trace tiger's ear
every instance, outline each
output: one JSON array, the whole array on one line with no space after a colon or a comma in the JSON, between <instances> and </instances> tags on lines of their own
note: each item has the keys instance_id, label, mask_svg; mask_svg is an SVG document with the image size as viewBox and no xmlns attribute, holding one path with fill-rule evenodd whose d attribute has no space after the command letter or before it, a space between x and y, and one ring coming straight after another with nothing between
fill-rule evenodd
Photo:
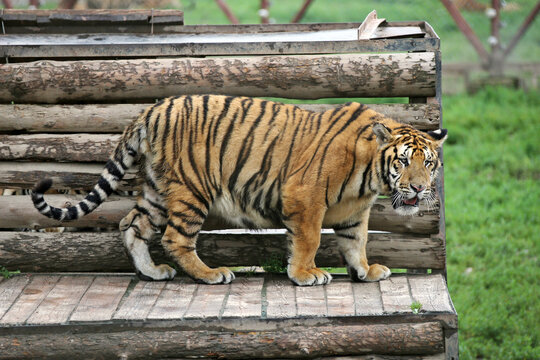
<instances>
[{"instance_id":1,"label":"tiger's ear","mask_svg":"<svg viewBox=\"0 0 540 360\"><path fill-rule=\"evenodd\" d=\"M394 138L390 131L387 127L380 123L375 123L373 126L373 131L376 136L377 141L380 147L381 146L391 142Z\"/></svg>"},{"instance_id":2,"label":"tiger's ear","mask_svg":"<svg viewBox=\"0 0 540 360\"><path fill-rule=\"evenodd\" d=\"M433 141L437 148L441 147L447 138L447 129L439 129L432 131L428 131L428 135L435 141Z\"/></svg>"}]
</instances>

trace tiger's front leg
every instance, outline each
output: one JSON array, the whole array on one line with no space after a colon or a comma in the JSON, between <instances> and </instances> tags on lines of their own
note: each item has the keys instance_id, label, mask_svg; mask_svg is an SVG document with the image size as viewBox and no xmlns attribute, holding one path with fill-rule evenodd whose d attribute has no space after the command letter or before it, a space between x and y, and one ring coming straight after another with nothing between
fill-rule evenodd
<instances>
[{"instance_id":1,"label":"tiger's front leg","mask_svg":"<svg viewBox=\"0 0 540 360\"><path fill-rule=\"evenodd\" d=\"M176 270L166 264L156 265L151 258L148 247L148 243L155 234L159 231L159 227L166 223L167 216L167 212L161 203L161 199L157 193L145 185L143 195L138 198L137 204L120 223L120 229L122 232L124 245L127 253L136 269L137 275L141 280L149 281L156 280L168 280L173 279L176 274Z\"/></svg>"},{"instance_id":2,"label":"tiger's front leg","mask_svg":"<svg viewBox=\"0 0 540 360\"><path fill-rule=\"evenodd\" d=\"M358 218L347 223L334 226L334 230L337 236L339 249L341 253L345 258L349 274L353 281L377 281L387 279L391 274L390 269L384 265L376 264L369 265L367 259L366 252L366 248L368 237L368 225L370 209L366 209Z\"/></svg>"},{"instance_id":3,"label":"tiger's front leg","mask_svg":"<svg viewBox=\"0 0 540 360\"><path fill-rule=\"evenodd\" d=\"M288 276L296 285L303 286L307 286L329 284L333 278L327 271L317 268L315 264L315 256L320 244L320 233L325 210L323 206L315 206L312 204L302 204L300 197L289 202L284 202L284 213L289 214L284 222L288 230L287 234L290 239L290 250L289 263L287 269Z\"/></svg>"}]
</instances>

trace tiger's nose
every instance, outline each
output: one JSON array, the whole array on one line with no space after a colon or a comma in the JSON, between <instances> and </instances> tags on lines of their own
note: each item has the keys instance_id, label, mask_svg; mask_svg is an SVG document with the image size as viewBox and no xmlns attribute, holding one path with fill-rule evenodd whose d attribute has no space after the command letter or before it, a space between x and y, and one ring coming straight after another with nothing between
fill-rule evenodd
<instances>
[{"instance_id":1,"label":"tiger's nose","mask_svg":"<svg viewBox=\"0 0 540 360\"><path fill-rule=\"evenodd\" d=\"M416 192L418 193L424 190L425 190L425 186L422 185L418 185L410 184L411 188Z\"/></svg>"}]
</instances>

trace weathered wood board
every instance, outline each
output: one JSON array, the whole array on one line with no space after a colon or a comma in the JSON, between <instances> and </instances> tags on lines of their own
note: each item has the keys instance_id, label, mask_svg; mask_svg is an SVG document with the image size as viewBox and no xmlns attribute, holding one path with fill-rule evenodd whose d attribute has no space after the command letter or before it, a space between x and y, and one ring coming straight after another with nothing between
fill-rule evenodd
<instances>
[{"instance_id":1,"label":"weathered wood board","mask_svg":"<svg viewBox=\"0 0 540 360\"><path fill-rule=\"evenodd\" d=\"M4 34L32 34L28 36L45 33L68 34L77 34L81 39L86 36L80 34L105 33L163 33L167 27L169 31L180 28L183 24L183 12L178 10L133 10L121 9L69 10L64 9L48 10L37 9L31 10L9 9L2 9L0 16L2 23Z\"/></svg>"},{"instance_id":2,"label":"weathered wood board","mask_svg":"<svg viewBox=\"0 0 540 360\"><path fill-rule=\"evenodd\" d=\"M435 95L436 69L434 52L417 53L314 55L245 57L223 58L193 58L71 61L43 61L15 64L5 64L0 67L0 103L73 103L135 101L150 101L172 95L210 93L234 95L265 96L304 99L315 99L327 97L422 97Z\"/></svg>"},{"instance_id":3,"label":"weathered wood board","mask_svg":"<svg viewBox=\"0 0 540 360\"><path fill-rule=\"evenodd\" d=\"M125 253L120 233L116 232L93 233L77 232L54 233L20 232L2 231L0 235L0 262L4 266L25 271L43 272L60 271L92 271L96 272L119 271L134 271ZM288 251L285 233L262 232L256 233L235 233L229 230L229 234L212 232L200 234L197 246L198 255L210 266L257 266L263 264L271 257L281 258L284 264ZM443 242L437 237L424 237L416 235L371 233L367 248L368 259L394 268L425 269L444 269L445 250ZM320 247L315 260L319 266L340 267L345 266L338 251L337 243L331 234L323 234ZM172 261L164 254L159 237L155 237L150 244L152 255L156 262Z\"/></svg>"},{"instance_id":4,"label":"weathered wood board","mask_svg":"<svg viewBox=\"0 0 540 360\"><path fill-rule=\"evenodd\" d=\"M79 105L47 105L25 104L0 104L0 133L16 132L21 133L121 133L128 124L132 121L147 107L152 104L101 104ZM369 107L382 114L393 119L413 126L421 130L433 130L439 128L440 118L440 108L438 104L368 104ZM302 108L313 111L325 111L341 105L339 104L295 104Z\"/></svg>"},{"instance_id":5,"label":"weathered wood board","mask_svg":"<svg viewBox=\"0 0 540 360\"><path fill-rule=\"evenodd\" d=\"M385 296L402 298L401 290L390 287L386 294L372 283L352 283L337 274L332 284L316 287L297 287L284 277L273 275L247 277L239 273L237 278L231 285L213 286L198 284L186 278L165 282L143 282L129 275L119 276L41 275L17 276L0 282L0 295L9 293L0 312L0 359L31 356L45 359L87 355L89 350L97 357L161 358L173 356L189 357L212 348L212 356L249 358L255 355L270 358L375 354L416 354L419 359L436 359L444 350L444 328L454 329L457 325L455 310L445 300L449 293L440 277L419 275L395 276L381 282L381 290L388 282L397 281L405 286L414 282L440 290L427 309L416 315L404 309L386 311L376 302L358 301L358 293L378 299ZM413 302L413 296L401 299L403 303Z\"/></svg>"},{"instance_id":6,"label":"weathered wood board","mask_svg":"<svg viewBox=\"0 0 540 360\"><path fill-rule=\"evenodd\" d=\"M135 198L112 196L97 209L83 218L67 223L63 223L43 216L33 207L30 196L15 196L0 197L0 229L29 228L33 229L58 226L87 227L91 224L98 226L117 228L119 222L135 206ZM427 234L434 234L438 233L439 209L436 204L428 207L426 204L422 204L418 213L410 217L406 221L392 209L390 198L379 198L373 206L369 223L370 230L387 231L402 233ZM46 195L47 200L52 206L63 207L68 204L75 204L82 199L83 195ZM238 228L226 222L219 217L210 215L203 227L204 230L215 230ZM34 184L29 184L28 188L32 188Z\"/></svg>"}]
</instances>

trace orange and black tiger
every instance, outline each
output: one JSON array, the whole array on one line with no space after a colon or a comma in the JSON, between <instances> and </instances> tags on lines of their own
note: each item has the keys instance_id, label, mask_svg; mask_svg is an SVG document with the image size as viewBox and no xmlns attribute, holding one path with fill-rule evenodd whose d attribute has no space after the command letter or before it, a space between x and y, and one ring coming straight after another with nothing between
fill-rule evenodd
<instances>
[{"instance_id":1,"label":"orange and black tiger","mask_svg":"<svg viewBox=\"0 0 540 360\"><path fill-rule=\"evenodd\" d=\"M147 241L161 226L166 226L162 239L163 246L190 277L209 284L228 283L234 279L234 273L224 267L211 269L199 259L196 250L197 235L209 213L216 213L242 226L258 227L281 226L287 230L290 246L287 271L291 280L298 285L312 285L330 283L330 273L316 267L314 259L319 245L321 227L329 227L335 230L341 252L346 260L355 280L376 281L387 278L391 273L387 267L377 264L368 265L366 254L367 230L370 208L379 194L391 194L396 212L405 215L416 213L420 200L432 197L434 179L440 164L437 151L446 138L446 129L425 133L387 118L359 103L351 103L323 112L307 111L295 106L255 98L209 95L169 97L148 108L128 126L93 190L76 205L61 209L52 207L45 202L43 194L51 185L51 180L44 180L37 184L32 195L35 207L44 215L59 220L73 220L92 212L116 189L126 170L139 160L145 182L135 208L119 223L126 248L140 277L144 279L159 280L172 279L176 271L168 265L155 265L149 254Z\"/></svg>"}]
</instances>

